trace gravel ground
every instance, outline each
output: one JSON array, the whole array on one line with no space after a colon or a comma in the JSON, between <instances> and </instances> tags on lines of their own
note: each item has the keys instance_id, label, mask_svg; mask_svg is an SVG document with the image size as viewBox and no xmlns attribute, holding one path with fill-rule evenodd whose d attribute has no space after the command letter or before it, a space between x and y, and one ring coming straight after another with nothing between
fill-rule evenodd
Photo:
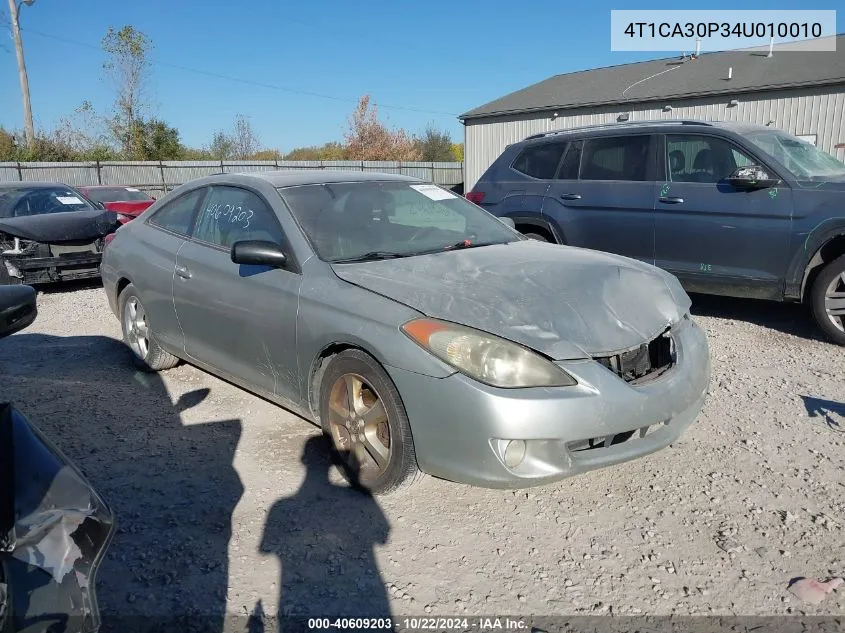
<instances>
[{"instance_id":1,"label":"gravel ground","mask_svg":"<svg viewBox=\"0 0 845 633\"><path fill-rule=\"evenodd\" d=\"M842 349L819 340L800 307L694 296L696 318L709 334L713 364L712 388L700 419L675 445L646 458L525 492L485 490L428 478L406 493L374 500L346 488L329 464L315 427L261 399L185 364L158 376L134 372L101 288L75 286L39 294L39 318L30 328L0 343L0 370L6 394L82 468L118 514L119 528L97 580L103 615L248 614L256 612L354 615L388 607L394 615L589 614L677 614L758 615L797 613L845 615L845 598L840 588L819 605L803 604L785 590L790 578L841 576L845 571L843 540L845 516L845 366Z\"/></svg>"}]
</instances>

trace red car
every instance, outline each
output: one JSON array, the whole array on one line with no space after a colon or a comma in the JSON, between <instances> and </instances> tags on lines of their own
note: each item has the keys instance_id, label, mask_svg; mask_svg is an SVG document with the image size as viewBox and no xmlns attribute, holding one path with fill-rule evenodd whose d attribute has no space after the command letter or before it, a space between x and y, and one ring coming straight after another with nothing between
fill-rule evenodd
<instances>
[{"instance_id":1,"label":"red car","mask_svg":"<svg viewBox=\"0 0 845 633\"><path fill-rule=\"evenodd\" d=\"M133 219L154 203L155 199L138 189L133 187L110 185L102 185L98 186L82 186L77 188L82 194L92 201L101 203L105 208L118 214L118 219L123 224Z\"/></svg>"}]
</instances>

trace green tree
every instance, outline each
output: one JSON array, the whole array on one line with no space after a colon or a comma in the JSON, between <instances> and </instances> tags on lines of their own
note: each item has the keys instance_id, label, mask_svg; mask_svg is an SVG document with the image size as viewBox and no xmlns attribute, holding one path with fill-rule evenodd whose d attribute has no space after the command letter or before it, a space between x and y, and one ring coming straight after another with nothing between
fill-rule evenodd
<instances>
[{"instance_id":1,"label":"green tree","mask_svg":"<svg viewBox=\"0 0 845 633\"><path fill-rule=\"evenodd\" d=\"M454 160L454 155L452 151L453 142L448 132L436 129L433 125L429 125L424 134L418 141L418 147L422 161L431 161L448 162Z\"/></svg>"},{"instance_id":2,"label":"green tree","mask_svg":"<svg viewBox=\"0 0 845 633\"><path fill-rule=\"evenodd\" d=\"M451 148L453 157L453 160L460 162L464 161L464 143L453 143Z\"/></svg>"},{"instance_id":3,"label":"green tree","mask_svg":"<svg viewBox=\"0 0 845 633\"><path fill-rule=\"evenodd\" d=\"M134 157L140 160L177 160L181 158L183 149L179 137L178 130L157 119L152 119L145 121L136 121L133 130L133 136L132 145L136 153Z\"/></svg>"},{"instance_id":4,"label":"green tree","mask_svg":"<svg viewBox=\"0 0 845 633\"><path fill-rule=\"evenodd\" d=\"M145 112L148 108L147 86L149 79L151 64L149 55L153 48L152 42L144 33L127 24L118 31L110 26L102 41L102 47L107 59L103 64L103 70L111 82L116 96L110 123L111 130L115 140L128 158L137 158L144 150L133 145L138 139L136 132L136 123L143 120Z\"/></svg>"},{"instance_id":5,"label":"green tree","mask_svg":"<svg viewBox=\"0 0 845 633\"><path fill-rule=\"evenodd\" d=\"M5 130L3 127L0 127L0 162L17 161L17 144L14 135Z\"/></svg>"},{"instance_id":6,"label":"green tree","mask_svg":"<svg viewBox=\"0 0 845 633\"><path fill-rule=\"evenodd\" d=\"M338 142L329 142L321 146L317 146L296 148L287 153L284 157L285 160L346 160L346 151L342 144Z\"/></svg>"},{"instance_id":7,"label":"green tree","mask_svg":"<svg viewBox=\"0 0 845 633\"><path fill-rule=\"evenodd\" d=\"M213 136L208 149L211 158L219 160L227 160L232 159L235 155L235 141L230 135L223 131L218 131Z\"/></svg>"}]
</instances>

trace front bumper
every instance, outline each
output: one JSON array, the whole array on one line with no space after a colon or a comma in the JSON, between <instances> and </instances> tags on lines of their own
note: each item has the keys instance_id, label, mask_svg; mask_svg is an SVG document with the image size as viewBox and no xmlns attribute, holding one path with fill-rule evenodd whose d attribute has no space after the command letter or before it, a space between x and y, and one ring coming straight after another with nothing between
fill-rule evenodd
<instances>
[{"instance_id":1,"label":"front bumper","mask_svg":"<svg viewBox=\"0 0 845 633\"><path fill-rule=\"evenodd\" d=\"M100 276L99 266L103 254L93 251L89 253L67 255L54 257L34 257L7 255L2 256L7 266L11 265L15 270L9 270L10 274L25 284L33 284L54 282L75 279L95 278Z\"/></svg>"},{"instance_id":2,"label":"front bumper","mask_svg":"<svg viewBox=\"0 0 845 633\"><path fill-rule=\"evenodd\" d=\"M626 461L657 451L675 441L698 416L710 381L710 361L706 334L690 319L684 319L672 329L677 354L675 366L657 379L640 385L629 384L594 360L563 361L558 364L578 380L576 387L503 389L486 386L458 373L439 379L391 367L386 367L400 392L410 420L418 464L424 472L453 481L494 488L520 488L551 482L576 474ZM503 449L508 440L524 440L524 458L516 467L507 467ZM633 430L633 437L620 443L581 450L603 438L623 436Z\"/></svg>"}]
</instances>

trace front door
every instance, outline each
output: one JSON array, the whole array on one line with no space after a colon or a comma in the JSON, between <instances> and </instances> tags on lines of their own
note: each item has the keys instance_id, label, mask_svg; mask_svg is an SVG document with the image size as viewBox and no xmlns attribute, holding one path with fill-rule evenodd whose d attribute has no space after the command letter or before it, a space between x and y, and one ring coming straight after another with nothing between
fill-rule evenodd
<instances>
[{"instance_id":1,"label":"front door","mask_svg":"<svg viewBox=\"0 0 845 633\"><path fill-rule=\"evenodd\" d=\"M185 352L191 358L288 402L299 404L299 388L296 351L296 318L301 275L287 270L235 264L229 259L232 244L240 240L268 240L284 246L285 238L275 213L262 196L250 190L229 186L211 186L200 211L192 238L178 252L173 294L177 317L185 335Z\"/></svg>"},{"instance_id":2,"label":"front door","mask_svg":"<svg viewBox=\"0 0 845 633\"><path fill-rule=\"evenodd\" d=\"M543 213L559 227L567 244L628 256L652 264L654 256L653 244L654 236L653 198L656 187L654 137L645 134L613 137L601 137L571 142L556 177L548 191L543 204Z\"/></svg>"},{"instance_id":3,"label":"front door","mask_svg":"<svg viewBox=\"0 0 845 633\"><path fill-rule=\"evenodd\" d=\"M665 135L664 151L666 179L660 188L655 205L655 241L656 265L677 275L689 290L732 295L779 298L787 266L791 230L792 190L784 184L772 188L747 191L737 190L725 181L736 168L761 162L726 138L701 134Z\"/></svg>"}]
</instances>

